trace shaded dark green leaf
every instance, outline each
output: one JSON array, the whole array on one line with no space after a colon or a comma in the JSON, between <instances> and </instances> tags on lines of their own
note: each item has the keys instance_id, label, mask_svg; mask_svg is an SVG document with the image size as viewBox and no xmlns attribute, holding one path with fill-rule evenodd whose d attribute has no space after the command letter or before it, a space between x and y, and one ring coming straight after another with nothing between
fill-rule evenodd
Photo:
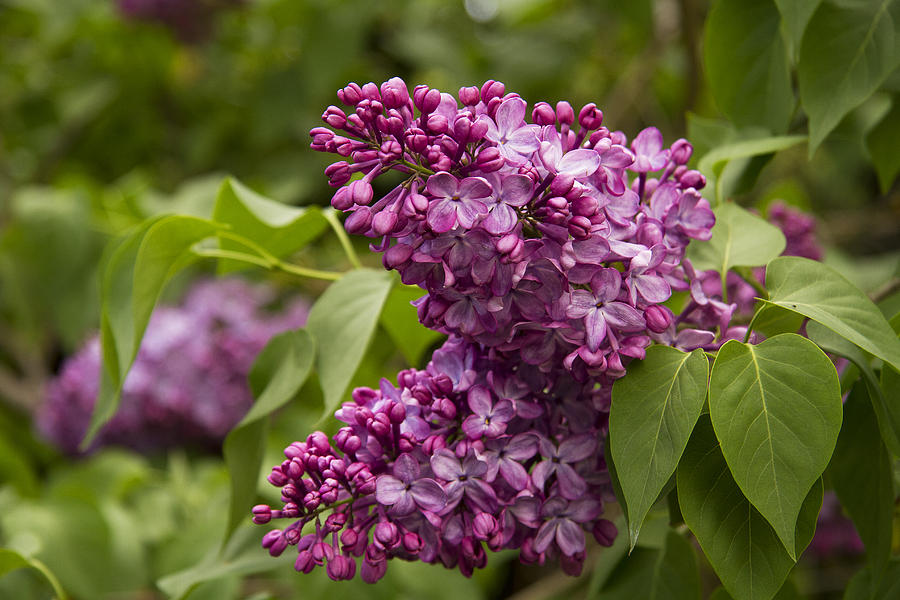
<instances>
[{"instance_id":1,"label":"shaded dark green leaf","mask_svg":"<svg viewBox=\"0 0 900 600\"><path fill-rule=\"evenodd\" d=\"M866 143L878 176L880 187L883 194L887 193L900 171L900 154L897 150L897 142L900 137L900 95L894 95L891 111L871 130L867 137Z\"/></svg>"},{"instance_id":2,"label":"shaded dark green leaf","mask_svg":"<svg viewBox=\"0 0 900 600\"><path fill-rule=\"evenodd\" d=\"M409 303L423 296L425 292L420 288L401 284L394 286L387 298L380 317L380 324L386 330L401 352L411 366L418 366L424 352L444 336L440 333L425 327L418 321L417 310Z\"/></svg>"},{"instance_id":3,"label":"shaded dark green leaf","mask_svg":"<svg viewBox=\"0 0 900 600\"><path fill-rule=\"evenodd\" d=\"M721 203L715 210L716 222L710 241L691 243L688 250L688 255L697 270L714 269L725 275L732 267L738 266L751 267L764 265L781 254L785 248L786 240L781 230L732 202Z\"/></svg>"}]
</instances>

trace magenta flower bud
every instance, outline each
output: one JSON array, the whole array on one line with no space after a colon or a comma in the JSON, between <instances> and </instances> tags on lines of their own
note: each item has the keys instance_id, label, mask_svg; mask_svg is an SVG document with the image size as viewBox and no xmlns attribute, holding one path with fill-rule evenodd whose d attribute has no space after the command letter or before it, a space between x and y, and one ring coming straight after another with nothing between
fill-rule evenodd
<instances>
[{"instance_id":1,"label":"magenta flower bud","mask_svg":"<svg viewBox=\"0 0 900 600\"><path fill-rule=\"evenodd\" d=\"M324 564L325 560L331 560L334 555L334 551L331 545L325 543L321 541L312 545L310 550L313 558L316 564L320 565Z\"/></svg>"},{"instance_id":2,"label":"magenta flower bud","mask_svg":"<svg viewBox=\"0 0 900 600\"><path fill-rule=\"evenodd\" d=\"M662 242L664 237L664 233L659 222L654 221L650 221L641 224L637 230L636 236L638 243L646 246L647 247L651 247Z\"/></svg>"},{"instance_id":3,"label":"magenta flower bud","mask_svg":"<svg viewBox=\"0 0 900 600\"><path fill-rule=\"evenodd\" d=\"M362 579L367 583L372 584L376 583L383 577L386 572L387 566L387 562L384 558L378 561L370 561L367 556L363 561L360 574Z\"/></svg>"},{"instance_id":4,"label":"magenta flower bud","mask_svg":"<svg viewBox=\"0 0 900 600\"><path fill-rule=\"evenodd\" d=\"M581 196L570 202L570 209L573 214L585 217L590 217L596 214L599 207L597 199L591 196Z\"/></svg>"},{"instance_id":5,"label":"magenta flower bud","mask_svg":"<svg viewBox=\"0 0 900 600\"><path fill-rule=\"evenodd\" d=\"M573 187L575 182L574 176L566 173L560 173L554 177L550 184L550 191L556 196L566 196Z\"/></svg>"},{"instance_id":6,"label":"magenta flower bud","mask_svg":"<svg viewBox=\"0 0 900 600\"><path fill-rule=\"evenodd\" d=\"M390 436L391 430L389 419L384 414L378 414L368 425L368 429L371 434L383 439Z\"/></svg>"},{"instance_id":7,"label":"magenta flower bud","mask_svg":"<svg viewBox=\"0 0 900 600\"><path fill-rule=\"evenodd\" d=\"M619 131L613 131L615 132L610 132L609 137L613 145L621 145L623 146L627 145L627 138L623 132Z\"/></svg>"},{"instance_id":8,"label":"magenta flower bud","mask_svg":"<svg viewBox=\"0 0 900 600\"><path fill-rule=\"evenodd\" d=\"M546 102L538 102L534 107L532 113L532 121L536 124L542 126L548 126L556 124L556 115L552 107Z\"/></svg>"},{"instance_id":9,"label":"magenta flower bud","mask_svg":"<svg viewBox=\"0 0 900 600\"><path fill-rule=\"evenodd\" d=\"M315 568L316 564L312 556L312 553L307 550L304 550L299 552L294 564L294 568L299 572L306 574L310 573Z\"/></svg>"},{"instance_id":10,"label":"magenta flower bud","mask_svg":"<svg viewBox=\"0 0 900 600\"><path fill-rule=\"evenodd\" d=\"M679 179L680 184L684 187L691 187L699 190L706 186L706 179L699 171L693 170L688 170Z\"/></svg>"},{"instance_id":11,"label":"magenta flower bud","mask_svg":"<svg viewBox=\"0 0 900 600\"><path fill-rule=\"evenodd\" d=\"M303 476L305 471L304 466L302 462L299 458L292 458L288 464L286 473L290 478L294 479L298 479Z\"/></svg>"},{"instance_id":12,"label":"magenta flower bud","mask_svg":"<svg viewBox=\"0 0 900 600\"><path fill-rule=\"evenodd\" d=\"M364 99L367 99L371 101L382 101L378 86L372 82L368 82L361 87L361 93Z\"/></svg>"},{"instance_id":13,"label":"magenta flower bud","mask_svg":"<svg viewBox=\"0 0 900 600\"><path fill-rule=\"evenodd\" d=\"M563 211L568 209L569 203L567 199L563 197L552 197L547 200L547 205L556 211Z\"/></svg>"},{"instance_id":14,"label":"magenta flower bud","mask_svg":"<svg viewBox=\"0 0 900 600\"><path fill-rule=\"evenodd\" d=\"M396 525L389 521L382 521L377 524L375 528L373 537L375 542L379 544L384 548L388 550L395 548L401 541L400 533Z\"/></svg>"},{"instance_id":15,"label":"magenta flower bud","mask_svg":"<svg viewBox=\"0 0 900 600\"><path fill-rule=\"evenodd\" d=\"M440 91L436 89L429 89L427 86L421 85L415 87L413 96L415 105L423 115L429 114L436 110L440 103L441 99Z\"/></svg>"},{"instance_id":16,"label":"magenta flower bud","mask_svg":"<svg viewBox=\"0 0 900 600\"><path fill-rule=\"evenodd\" d=\"M288 543L281 530L273 530L264 535L262 541L262 546L267 549L270 555L274 557L280 556L287 547Z\"/></svg>"},{"instance_id":17,"label":"magenta flower bud","mask_svg":"<svg viewBox=\"0 0 900 600\"><path fill-rule=\"evenodd\" d=\"M430 165L432 169L437 172L444 172L448 171L453 167L454 163L452 159L448 156L444 154L440 154L436 159L432 161Z\"/></svg>"},{"instance_id":18,"label":"magenta flower bud","mask_svg":"<svg viewBox=\"0 0 900 600\"><path fill-rule=\"evenodd\" d=\"M581 240L589 238L592 224L589 218L582 216L574 216L569 220L568 227L568 231L573 237L573 238Z\"/></svg>"},{"instance_id":19,"label":"magenta flower bud","mask_svg":"<svg viewBox=\"0 0 900 600\"><path fill-rule=\"evenodd\" d=\"M355 478L358 474L368 469L364 463L360 462L355 462L350 464L347 468L346 472L346 476L351 479Z\"/></svg>"},{"instance_id":20,"label":"magenta flower bud","mask_svg":"<svg viewBox=\"0 0 900 600\"><path fill-rule=\"evenodd\" d=\"M397 443L399 451L402 453L405 452L412 452L415 448L415 443L406 437L400 437Z\"/></svg>"},{"instance_id":21,"label":"magenta flower bud","mask_svg":"<svg viewBox=\"0 0 900 600\"><path fill-rule=\"evenodd\" d=\"M488 147L482 149L478 154L475 161L478 169L485 173L495 171L501 168L504 164L504 160L499 150L495 147Z\"/></svg>"},{"instance_id":22,"label":"magenta flower bud","mask_svg":"<svg viewBox=\"0 0 900 600\"><path fill-rule=\"evenodd\" d=\"M477 539L484 541L489 539L497 532L498 524L495 518L491 515L484 512L480 512L475 517L473 521L473 531Z\"/></svg>"},{"instance_id":23,"label":"magenta flower bud","mask_svg":"<svg viewBox=\"0 0 900 600\"><path fill-rule=\"evenodd\" d=\"M680 138L673 143L671 147L670 158L677 165L683 165L687 164L691 157L693 152L693 147L686 139Z\"/></svg>"},{"instance_id":24,"label":"magenta flower bud","mask_svg":"<svg viewBox=\"0 0 900 600\"><path fill-rule=\"evenodd\" d=\"M454 419L457 414L457 408L453 402L447 398L438 398L432 405L432 409L446 419Z\"/></svg>"},{"instance_id":25,"label":"magenta flower bud","mask_svg":"<svg viewBox=\"0 0 900 600\"><path fill-rule=\"evenodd\" d=\"M345 529L340 536L340 540L343 548L345 549L355 547L359 539L359 533L354 529Z\"/></svg>"},{"instance_id":26,"label":"magenta flower bud","mask_svg":"<svg viewBox=\"0 0 900 600\"><path fill-rule=\"evenodd\" d=\"M428 198L421 194L415 193L409 194L409 200L415 210L419 214L424 214L428 207L429 203Z\"/></svg>"},{"instance_id":27,"label":"magenta flower bud","mask_svg":"<svg viewBox=\"0 0 900 600\"><path fill-rule=\"evenodd\" d=\"M364 406L358 408L355 414L356 423L362 426L366 426L374 417L374 413L368 408ZM364 398L367 400L372 400L376 399L374 390L363 388L359 388L360 398L357 398L357 402L363 396L371 396L371 398Z\"/></svg>"},{"instance_id":28,"label":"magenta flower bud","mask_svg":"<svg viewBox=\"0 0 900 600\"><path fill-rule=\"evenodd\" d=\"M328 437L327 435L320 431L315 431L308 436L306 441L309 447L320 453L326 453L331 449Z\"/></svg>"},{"instance_id":29,"label":"magenta flower bud","mask_svg":"<svg viewBox=\"0 0 900 600\"><path fill-rule=\"evenodd\" d=\"M383 256L383 263L387 269L395 269L407 262L412 255L413 251L412 247L406 244L398 243L387 250Z\"/></svg>"},{"instance_id":30,"label":"magenta flower bud","mask_svg":"<svg viewBox=\"0 0 900 600\"><path fill-rule=\"evenodd\" d=\"M360 207L359 209L351 213L346 219L344 224L347 231L353 234L363 234L370 229L372 217L371 211L366 207Z\"/></svg>"},{"instance_id":31,"label":"magenta flower bud","mask_svg":"<svg viewBox=\"0 0 900 600\"><path fill-rule=\"evenodd\" d=\"M288 460L301 457L306 453L306 445L301 442L294 442L285 448L284 454Z\"/></svg>"},{"instance_id":32,"label":"magenta flower bud","mask_svg":"<svg viewBox=\"0 0 900 600\"><path fill-rule=\"evenodd\" d=\"M257 524L264 524L270 522L272 518L272 509L267 505L257 505L252 508L253 518L253 522Z\"/></svg>"},{"instance_id":33,"label":"magenta flower bud","mask_svg":"<svg viewBox=\"0 0 900 600\"><path fill-rule=\"evenodd\" d=\"M353 198L348 187L340 187L331 198L331 204L336 210L345 211L354 205Z\"/></svg>"},{"instance_id":34,"label":"magenta flower bud","mask_svg":"<svg viewBox=\"0 0 900 600\"><path fill-rule=\"evenodd\" d=\"M281 487L288 483L288 477L282 471L280 467L273 467L273 468L267 479L272 485L277 487Z\"/></svg>"},{"instance_id":35,"label":"magenta flower bud","mask_svg":"<svg viewBox=\"0 0 900 600\"><path fill-rule=\"evenodd\" d=\"M468 139L469 142L477 142L483 140L488 131L489 127L488 122L484 119L478 119L472 123L469 134Z\"/></svg>"},{"instance_id":36,"label":"magenta flower bud","mask_svg":"<svg viewBox=\"0 0 900 600\"><path fill-rule=\"evenodd\" d=\"M372 200L374 196L374 191L370 183L364 179L360 179L352 182L349 186L349 192L355 204L363 206L368 205Z\"/></svg>"},{"instance_id":37,"label":"magenta flower bud","mask_svg":"<svg viewBox=\"0 0 900 600\"><path fill-rule=\"evenodd\" d=\"M302 502L307 511L311 511L315 510L321 503L320 494L316 491L309 491L303 498Z\"/></svg>"},{"instance_id":38,"label":"magenta flower bud","mask_svg":"<svg viewBox=\"0 0 900 600\"><path fill-rule=\"evenodd\" d=\"M398 221L398 217L396 213L385 210L378 213L373 217L372 224L372 228L375 233L380 236L387 235L392 232L393 232Z\"/></svg>"},{"instance_id":39,"label":"magenta flower bud","mask_svg":"<svg viewBox=\"0 0 900 600\"><path fill-rule=\"evenodd\" d=\"M397 109L406 106L410 98L408 89L406 84L400 77L394 77L381 85L381 97L385 105L389 108Z\"/></svg>"},{"instance_id":40,"label":"magenta flower bud","mask_svg":"<svg viewBox=\"0 0 900 600\"><path fill-rule=\"evenodd\" d=\"M355 83L351 83L336 93L340 101L346 105L355 105L362 100L363 96L359 85Z\"/></svg>"},{"instance_id":41,"label":"magenta flower bud","mask_svg":"<svg viewBox=\"0 0 900 600\"><path fill-rule=\"evenodd\" d=\"M441 373L431 379L432 383L436 386L437 391L443 394L450 394L453 390L453 382L445 373Z\"/></svg>"},{"instance_id":42,"label":"magenta flower bud","mask_svg":"<svg viewBox=\"0 0 900 600\"><path fill-rule=\"evenodd\" d=\"M443 436L437 435L431 435L423 443L423 450L425 454L430 456L436 451L440 449L446 448L446 440Z\"/></svg>"},{"instance_id":43,"label":"magenta flower bud","mask_svg":"<svg viewBox=\"0 0 900 600\"><path fill-rule=\"evenodd\" d=\"M458 96L461 103L465 106L475 106L479 101L479 89L475 86L471 86L467 87L462 87L459 89Z\"/></svg>"},{"instance_id":44,"label":"magenta flower bud","mask_svg":"<svg viewBox=\"0 0 900 600\"><path fill-rule=\"evenodd\" d=\"M402 537L402 544L404 549L411 554L416 554L420 551L424 544L420 536L413 532L406 532Z\"/></svg>"},{"instance_id":45,"label":"magenta flower bud","mask_svg":"<svg viewBox=\"0 0 900 600\"><path fill-rule=\"evenodd\" d=\"M376 488L376 478L370 474L362 483L357 483L357 488L359 493L364 495L374 493Z\"/></svg>"},{"instance_id":46,"label":"magenta flower bud","mask_svg":"<svg viewBox=\"0 0 900 600\"><path fill-rule=\"evenodd\" d=\"M618 531L614 523L606 519L600 519L593 525L592 532L598 544L607 547L611 547L618 533Z\"/></svg>"},{"instance_id":47,"label":"magenta flower bud","mask_svg":"<svg viewBox=\"0 0 900 600\"><path fill-rule=\"evenodd\" d=\"M566 101L559 101L556 105L556 117L560 124L568 125L572 125L575 120L574 108Z\"/></svg>"},{"instance_id":48,"label":"magenta flower bud","mask_svg":"<svg viewBox=\"0 0 900 600\"><path fill-rule=\"evenodd\" d=\"M391 423L399 425L401 423L405 420L407 411L405 406L401 403L391 402L386 412L388 413Z\"/></svg>"},{"instance_id":49,"label":"magenta flower bud","mask_svg":"<svg viewBox=\"0 0 900 600\"><path fill-rule=\"evenodd\" d=\"M486 104L492 99L502 97L505 93L505 85L500 82L492 80L488 80L483 85L480 92L481 100Z\"/></svg>"},{"instance_id":50,"label":"magenta flower bud","mask_svg":"<svg viewBox=\"0 0 900 600\"><path fill-rule=\"evenodd\" d=\"M574 555L575 556L569 556L564 554L560 556L560 565L563 572L570 576L575 577L579 576L582 573L585 555L583 551Z\"/></svg>"},{"instance_id":51,"label":"magenta flower bud","mask_svg":"<svg viewBox=\"0 0 900 600\"><path fill-rule=\"evenodd\" d=\"M579 123L584 129L591 130L596 130L601 126L603 119L603 113L597 107L595 103L589 103L582 107L578 116Z\"/></svg>"},{"instance_id":52,"label":"magenta flower bud","mask_svg":"<svg viewBox=\"0 0 900 600\"><path fill-rule=\"evenodd\" d=\"M294 527L284 530L283 535L286 542L290 545L296 545L299 541L301 537L301 533L299 528Z\"/></svg>"},{"instance_id":53,"label":"magenta flower bud","mask_svg":"<svg viewBox=\"0 0 900 600\"><path fill-rule=\"evenodd\" d=\"M348 163L344 161L338 161L326 167L325 172L326 175L329 179L329 184L333 187L339 187L344 185L348 181L352 175Z\"/></svg>"},{"instance_id":54,"label":"magenta flower bud","mask_svg":"<svg viewBox=\"0 0 900 600\"><path fill-rule=\"evenodd\" d=\"M328 534L337 531L343 528L346 523L348 518L346 513L332 513L326 520L324 526Z\"/></svg>"},{"instance_id":55,"label":"magenta flower bud","mask_svg":"<svg viewBox=\"0 0 900 600\"><path fill-rule=\"evenodd\" d=\"M352 454L357 452L362 446L362 440L356 436L352 436L347 438L343 448L343 452Z\"/></svg>"},{"instance_id":56,"label":"magenta flower bud","mask_svg":"<svg viewBox=\"0 0 900 600\"><path fill-rule=\"evenodd\" d=\"M453 136L459 144L464 144L468 141L472 126L472 122L466 115L459 115L455 120L453 124Z\"/></svg>"},{"instance_id":57,"label":"magenta flower bud","mask_svg":"<svg viewBox=\"0 0 900 600\"><path fill-rule=\"evenodd\" d=\"M283 487L281 492L282 496L282 501L287 502L298 500L302 498L302 494L293 483L288 483Z\"/></svg>"},{"instance_id":58,"label":"magenta flower bud","mask_svg":"<svg viewBox=\"0 0 900 600\"><path fill-rule=\"evenodd\" d=\"M387 163L401 158L403 151L402 146L395 140L386 140L380 147L380 158L382 162Z\"/></svg>"},{"instance_id":59,"label":"magenta flower bud","mask_svg":"<svg viewBox=\"0 0 900 600\"><path fill-rule=\"evenodd\" d=\"M356 566L355 562L352 558L342 555L336 555L329 560L326 569L327 574L332 580L337 581L348 580L352 579L355 574Z\"/></svg>"},{"instance_id":60,"label":"magenta flower bud","mask_svg":"<svg viewBox=\"0 0 900 600\"><path fill-rule=\"evenodd\" d=\"M327 123L330 126L339 129L343 129L346 124L346 115L343 110L333 105L328 107L322 116L323 121Z\"/></svg>"},{"instance_id":61,"label":"magenta flower bud","mask_svg":"<svg viewBox=\"0 0 900 600\"><path fill-rule=\"evenodd\" d=\"M427 119L426 123L429 130L438 134L446 134L449 130L449 124L447 118L440 114L430 114Z\"/></svg>"}]
</instances>

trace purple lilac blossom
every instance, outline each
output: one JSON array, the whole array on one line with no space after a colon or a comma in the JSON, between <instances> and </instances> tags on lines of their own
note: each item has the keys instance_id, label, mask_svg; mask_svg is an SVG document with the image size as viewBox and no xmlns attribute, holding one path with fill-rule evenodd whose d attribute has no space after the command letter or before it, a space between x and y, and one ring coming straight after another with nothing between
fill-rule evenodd
<instances>
[{"instance_id":1,"label":"purple lilac blossom","mask_svg":"<svg viewBox=\"0 0 900 600\"><path fill-rule=\"evenodd\" d=\"M272 289L235 279L195 283L180 307L161 306L153 313L134 364L125 381L119 411L101 430L93 447L119 445L145 452L184 446L215 449L252 405L252 396L245 378L257 354L276 333L303 326L309 308L304 301L294 301L283 311L276 313L262 310L275 299ZM88 426L98 392L102 361L99 337L95 336L78 352L66 361L57 377L49 384L45 399L36 416L38 430L64 452L75 454Z\"/></svg>"},{"instance_id":2,"label":"purple lilac blossom","mask_svg":"<svg viewBox=\"0 0 900 600\"><path fill-rule=\"evenodd\" d=\"M467 576L487 562L486 550L517 549L524 564L558 561L565 572L577 576L584 562L587 531L602 545L610 545L618 532L603 514L604 504L614 499L602 451L613 384L633 358L642 359L653 335L671 331L669 344L688 343L697 337L676 332L673 313L662 305L674 291L688 291L697 277L682 260L690 239L709 239L715 216L700 192L706 180L685 166L692 149L684 139L667 149L655 127L640 132L630 148L625 134L602 127L603 113L592 103L576 112L567 102L535 104L528 123L528 103L496 81L460 89L457 97L421 85L410 91L398 77L381 85L352 83L337 92L347 110L330 105L322 116L327 126L311 130L312 148L342 157L326 169L335 208L347 213L346 230L376 239L371 248L383 253L383 265L426 292L415 304L421 323L450 336L424 369L400 372L396 387L384 379L377 390L359 387L335 415L345 425L330 439L319 431L285 449L285 461L273 468L268 481L282 490L282 507L259 505L252 510L258 525L281 517L293 522L264 536L263 545L273 556L297 545L296 570L305 572L322 565L333 579L352 579L359 558L361 578L372 583L385 575L388 558L415 559L459 569ZM406 177L401 184L377 198L372 181L392 169ZM306 538L296 534L308 524L316 527Z\"/></svg>"}]
</instances>

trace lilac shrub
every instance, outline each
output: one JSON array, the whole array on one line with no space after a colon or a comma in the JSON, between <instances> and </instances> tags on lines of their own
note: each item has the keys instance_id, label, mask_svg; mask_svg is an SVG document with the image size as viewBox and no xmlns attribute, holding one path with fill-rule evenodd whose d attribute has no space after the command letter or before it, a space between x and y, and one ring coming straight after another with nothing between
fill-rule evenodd
<instances>
[{"instance_id":1,"label":"lilac shrub","mask_svg":"<svg viewBox=\"0 0 900 600\"><path fill-rule=\"evenodd\" d=\"M257 354L274 334L304 325L308 308L305 302L295 301L283 312L271 313L262 309L275 299L270 288L252 285L238 279L196 283L180 307L161 307L154 312L134 364L126 379L118 412L102 429L91 448L116 444L145 452L180 446L216 448L251 406L253 398L245 378ZM39 431L64 452L75 454L88 426L99 389L101 358L100 339L95 336L78 352L66 361L57 377L49 384L44 402L35 417Z\"/></svg>"},{"instance_id":2,"label":"lilac shrub","mask_svg":"<svg viewBox=\"0 0 900 600\"><path fill-rule=\"evenodd\" d=\"M466 575L487 563L487 550L517 549L524 564L558 560L566 573L579 574L585 557L586 532L606 546L618 535L614 524L603 517L604 503L614 499L603 453L612 383L624 375L629 360L642 357L652 339L675 331L674 315L662 303L700 281L683 257L690 239L708 240L715 218L701 192L705 177L686 166L693 149L683 138L667 148L657 128L646 128L629 143L624 133L604 128L602 112L592 103L576 112L568 102L535 104L529 116L527 102L496 81L460 89L457 97L420 85L410 93L404 81L395 78L379 86L350 84L337 93L349 110L330 105L322 117L328 126L312 129L312 148L342 157L326 169L336 209L346 212L346 230L372 238L386 268L398 271L404 283L421 286L427 293L415 303L421 323L450 337L422 371L401 371L396 386L384 379L378 390L359 387L335 415L345 425L330 439L319 431L285 449L285 460L271 471L269 481L282 490L282 507L255 506L253 520L261 525L282 517L292 524L265 534L262 544L275 556L294 545L298 572L325 565L331 579L352 579L360 557L362 579L371 583L383 577L389 558L415 559L457 568ZM373 183L388 172L398 173L402 182L377 198ZM710 305L726 322L729 309Z\"/></svg>"}]
</instances>

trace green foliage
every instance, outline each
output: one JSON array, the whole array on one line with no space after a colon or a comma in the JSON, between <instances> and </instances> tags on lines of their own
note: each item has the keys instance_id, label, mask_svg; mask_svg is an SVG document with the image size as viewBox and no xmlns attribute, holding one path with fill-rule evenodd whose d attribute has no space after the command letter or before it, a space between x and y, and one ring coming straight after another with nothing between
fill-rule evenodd
<instances>
[{"instance_id":1,"label":"green foliage","mask_svg":"<svg viewBox=\"0 0 900 600\"><path fill-rule=\"evenodd\" d=\"M32 568L41 573L51 585L58 600L65 600L67 597L53 573L42 563L38 560L33 558L27 558L16 551L4 548L0 548L0 577L12 571L23 568Z\"/></svg>"},{"instance_id":2,"label":"green foliage","mask_svg":"<svg viewBox=\"0 0 900 600\"><path fill-rule=\"evenodd\" d=\"M423 291L418 287L399 284L392 288L385 302L380 319L380 324L388 333L398 348L411 366L419 366L424 352L438 342L443 336L439 333L425 327L419 324L416 309L409 303L423 296Z\"/></svg>"},{"instance_id":3,"label":"green foliage","mask_svg":"<svg viewBox=\"0 0 900 600\"><path fill-rule=\"evenodd\" d=\"M900 136L900 96L894 95L891 109L871 131L868 135L866 141L871 158L877 173L881 191L884 195L888 193L892 184L900 173L900 153L896 149L896 143Z\"/></svg>"},{"instance_id":4,"label":"green foliage","mask_svg":"<svg viewBox=\"0 0 900 600\"><path fill-rule=\"evenodd\" d=\"M610 414L610 445L622 492L621 498L627 509L630 548L634 548L645 516L674 472L705 402L708 371L708 362L701 349L688 354L667 346L655 346L648 349L644 360L630 365L629 376L616 382L613 389L613 398Z\"/></svg>"},{"instance_id":5,"label":"green foliage","mask_svg":"<svg viewBox=\"0 0 900 600\"><path fill-rule=\"evenodd\" d=\"M359 269L348 273L327 289L312 307L306 328L316 341L318 350L315 364L324 395L324 416L330 415L341 401L374 333L382 308L395 281L392 275L382 271Z\"/></svg>"},{"instance_id":6,"label":"green foliage","mask_svg":"<svg viewBox=\"0 0 900 600\"><path fill-rule=\"evenodd\" d=\"M711 372L709 397L710 417L729 468L740 489L758 511L772 526L793 560L800 554L795 546L795 529L805 498L828 464L840 430L841 414L840 386L834 367L822 351L809 340L794 334L782 334L755 346L730 340L719 351Z\"/></svg>"},{"instance_id":7,"label":"green foliage","mask_svg":"<svg viewBox=\"0 0 900 600\"><path fill-rule=\"evenodd\" d=\"M798 313L819 322L860 347L896 367L900 367L900 342L879 310L861 291L832 269L818 262L798 257L778 257L767 266L766 283L769 293L769 302Z\"/></svg>"},{"instance_id":8,"label":"green foliage","mask_svg":"<svg viewBox=\"0 0 900 600\"><path fill-rule=\"evenodd\" d=\"M719 0L713 4L705 25L704 60L711 93L720 109L737 126L761 126L776 134L785 133L795 104L791 81L788 53L780 33L781 18L773 0L746 2L739 0Z\"/></svg>"},{"instance_id":9,"label":"green foliage","mask_svg":"<svg viewBox=\"0 0 900 600\"><path fill-rule=\"evenodd\" d=\"M678 499L685 521L696 536L703 550L725 587L736 600L770 600L778 592L794 563L770 524L744 496L734 479L721 451L710 421L704 416L698 421L677 472ZM804 499L797 523L796 537L793 545L799 553L807 546L813 535L817 514L822 502L823 487L820 482L815 484Z\"/></svg>"},{"instance_id":10,"label":"green foliage","mask_svg":"<svg viewBox=\"0 0 900 600\"><path fill-rule=\"evenodd\" d=\"M806 29L800 49L798 68L799 93L804 109L809 117L810 144L809 153L811 157L825 138L851 110L857 107L877 90L900 62L900 3L895 0L836 0L823 2L814 13Z\"/></svg>"},{"instance_id":11,"label":"green foliage","mask_svg":"<svg viewBox=\"0 0 900 600\"><path fill-rule=\"evenodd\" d=\"M763 219L730 202L724 202L715 209L716 223L710 240L705 242L693 242L689 247L688 255L697 270L715 269L724 275L733 267L740 266L752 267L764 265L781 254L786 246L785 238L780 230Z\"/></svg>"}]
</instances>

